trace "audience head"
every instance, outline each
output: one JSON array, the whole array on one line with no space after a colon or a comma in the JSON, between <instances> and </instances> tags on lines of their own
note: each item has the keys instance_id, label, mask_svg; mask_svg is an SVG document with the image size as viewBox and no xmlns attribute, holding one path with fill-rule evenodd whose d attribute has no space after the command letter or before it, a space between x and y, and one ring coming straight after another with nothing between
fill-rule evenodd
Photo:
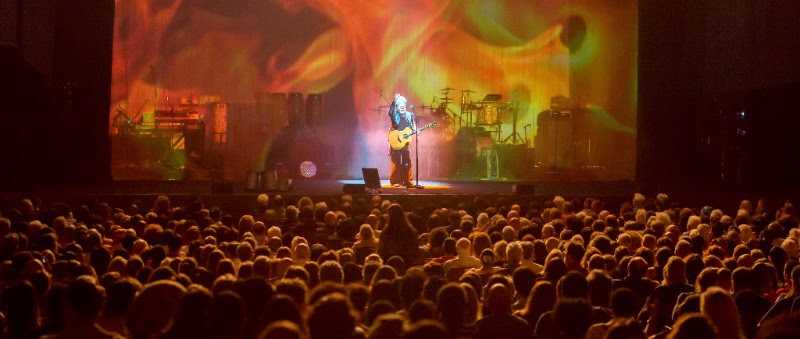
<instances>
[{"instance_id":1,"label":"audience head","mask_svg":"<svg viewBox=\"0 0 800 339\"><path fill-rule=\"evenodd\" d=\"M755 303L769 304L780 292L790 299L800 295L800 282L798 214L789 202L774 214L743 202L735 214L710 207L677 206L678 201L660 193L652 199L638 194L613 213L596 198L546 201L517 197L436 200L429 204L410 199L402 205L381 197L301 198L296 202L259 194L256 205L229 212L196 200L184 206L162 195L151 205L139 201L116 209L101 201L76 208L54 207L33 198L3 210L0 220L0 282L3 286L1 326L9 338L76 330L81 332L109 324L132 338L230 337L235 338L446 338L463 335L487 322L513 319L512 308L534 328L541 317L546 331L560 337L582 338L591 324L604 323L610 313L614 319L604 324L606 338L642 338L646 332L635 320L647 299L648 334L673 338L740 338L753 335ZM761 324L758 335L769 339L796 332L795 315L770 317ZM675 307L679 292L685 292L686 300Z\"/></svg>"},{"instance_id":2,"label":"audience head","mask_svg":"<svg viewBox=\"0 0 800 339\"><path fill-rule=\"evenodd\" d=\"M690 313L684 315L678 319L667 337L669 339L682 339L705 338L718 338L717 333L713 324L707 317L699 313Z\"/></svg>"},{"instance_id":3,"label":"audience head","mask_svg":"<svg viewBox=\"0 0 800 339\"><path fill-rule=\"evenodd\" d=\"M312 306L307 322L311 339L325 338L340 339L351 339L356 325L351 306L346 297L341 294L335 293L324 297Z\"/></svg>"},{"instance_id":4,"label":"audience head","mask_svg":"<svg viewBox=\"0 0 800 339\"><path fill-rule=\"evenodd\" d=\"M721 338L741 338L743 335L741 328L737 306L732 297L722 289L717 287L712 287L702 293L701 298L700 309L703 314L708 317L714 327Z\"/></svg>"}]
</instances>

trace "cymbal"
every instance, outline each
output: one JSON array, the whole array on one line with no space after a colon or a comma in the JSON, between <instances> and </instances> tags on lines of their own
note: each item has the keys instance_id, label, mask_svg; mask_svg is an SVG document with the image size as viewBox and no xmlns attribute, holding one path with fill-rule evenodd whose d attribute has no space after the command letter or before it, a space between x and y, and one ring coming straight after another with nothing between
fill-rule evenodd
<instances>
[{"instance_id":1,"label":"cymbal","mask_svg":"<svg viewBox=\"0 0 800 339\"><path fill-rule=\"evenodd\" d=\"M463 93L475 93L475 91L473 90L468 89L464 89L460 91Z\"/></svg>"},{"instance_id":2,"label":"cymbal","mask_svg":"<svg viewBox=\"0 0 800 339\"><path fill-rule=\"evenodd\" d=\"M441 91L452 91L457 89L454 88L447 87L440 90Z\"/></svg>"}]
</instances>

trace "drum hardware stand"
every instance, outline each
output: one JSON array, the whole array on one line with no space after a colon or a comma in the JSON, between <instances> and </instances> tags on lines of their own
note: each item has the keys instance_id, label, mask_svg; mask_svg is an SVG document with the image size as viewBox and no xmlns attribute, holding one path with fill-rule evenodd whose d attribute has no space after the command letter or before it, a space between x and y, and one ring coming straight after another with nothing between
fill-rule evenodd
<instances>
[{"instance_id":1,"label":"drum hardware stand","mask_svg":"<svg viewBox=\"0 0 800 339\"><path fill-rule=\"evenodd\" d=\"M512 133L507 137L503 141L503 143L507 143L511 138L514 145L518 144L518 137L521 141L523 138L517 133L518 113L518 108L515 102L514 104L510 104L512 111L513 122L512 127Z\"/></svg>"},{"instance_id":2,"label":"drum hardware stand","mask_svg":"<svg viewBox=\"0 0 800 339\"><path fill-rule=\"evenodd\" d=\"M465 90L461 90L461 105L459 123L459 128L464 127L472 127L472 108L468 107L472 105L471 94L475 91L467 89ZM466 113L465 125L466 126L462 125L462 118Z\"/></svg>"},{"instance_id":3,"label":"drum hardware stand","mask_svg":"<svg viewBox=\"0 0 800 339\"><path fill-rule=\"evenodd\" d=\"M451 114L451 109L450 111L449 104L454 100L449 97L450 92L456 89L447 87L440 90L442 97L438 98L441 100L439 104L435 106L436 98L435 96L431 106L436 108L436 110L441 110L441 115L445 116ZM461 116L459 116L459 127L461 123ZM453 113L453 118L456 115Z\"/></svg>"},{"instance_id":4,"label":"drum hardware stand","mask_svg":"<svg viewBox=\"0 0 800 339\"><path fill-rule=\"evenodd\" d=\"M499 121L495 124L492 125L497 129L491 133L496 133L496 136L494 137L495 141L496 144L500 144L505 142L501 140L502 132L502 125Z\"/></svg>"},{"instance_id":5,"label":"drum hardware stand","mask_svg":"<svg viewBox=\"0 0 800 339\"><path fill-rule=\"evenodd\" d=\"M523 138L524 144L528 147L530 146L529 143L530 142L528 138L529 133L528 129L533 127L532 126L530 123L523 126L523 132L525 137Z\"/></svg>"}]
</instances>

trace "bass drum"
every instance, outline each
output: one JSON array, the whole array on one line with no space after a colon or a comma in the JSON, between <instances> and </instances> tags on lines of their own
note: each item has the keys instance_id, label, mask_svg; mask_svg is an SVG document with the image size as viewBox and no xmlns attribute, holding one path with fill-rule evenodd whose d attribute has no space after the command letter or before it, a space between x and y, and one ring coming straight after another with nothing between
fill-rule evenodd
<instances>
[{"instance_id":1,"label":"bass drum","mask_svg":"<svg viewBox=\"0 0 800 339\"><path fill-rule=\"evenodd\" d=\"M455 168L455 177L463 179L481 179L485 174L485 170L483 162L478 160L482 150L493 148L494 144L490 132L481 127L473 127L471 128L461 128L456 135L454 142Z\"/></svg>"}]
</instances>

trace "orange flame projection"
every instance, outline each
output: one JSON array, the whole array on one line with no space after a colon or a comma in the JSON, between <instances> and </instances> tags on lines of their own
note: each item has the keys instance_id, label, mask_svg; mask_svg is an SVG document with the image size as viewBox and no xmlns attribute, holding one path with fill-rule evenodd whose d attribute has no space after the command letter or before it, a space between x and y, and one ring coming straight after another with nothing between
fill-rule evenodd
<instances>
[{"instance_id":1,"label":"orange flame projection","mask_svg":"<svg viewBox=\"0 0 800 339\"><path fill-rule=\"evenodd\" d=\"M394 92L406 93L412 102L425 102L445 87L473 90L480 94L491 93L513 94L518 99L524 99L528 104L519 117L522 124L533 123L535 114L543 109L554 95L569 96L568 51L559 41L561 26L556 24L525 44L506 47L495 46L480 40L460 29L447 17L452 15L447 1L418 1L411 5L396 1L372 1L328 0L314 1L310 4L339 24L318 37L296 62L284 70L279 70L270 62L271 79L266 86L266 90L279 92L291 90L322 92L331 88L352 72L355 77L353 88L355 108L359 112L369 112L371 108L385 103L374 89L380 89L390 96ZM365 159L354 161L354 167L382 162L387 165L385 158L385 115L359 114L359 121L362 135L366 138L368 146Z\"/></svg>"},{"instance_id":2,"label":"orange flame projection","mask_svg":"<svg viewBox=\"0 0 800 339\"><path fill-rule=\"evenodd\" d=\"M210 9L192 1L117 0L112 97L115 105L125 101L134 113L147 103L191 94L216 94L228 101L252 101L255 91L323 93L351 80L352 102L358 118L357 155L364 156L352 162L353 167L387 165L385 138L387 116L371 111L396 92L403 93L416 105L426 104L445 87L475 90L474 99L488 93L498 93L521 103L518 126L530 125L530 132L535 133L536 114L548 106L551 97L558 95L570 96L570 51L560 42L561 25L564 9L578 1L542 1L534 5L527 1L329 0L275 0L263 2L269 9L236 10L236 1ZM262 27L280 19L283 15L300 20L293 25L267 31ZM536 32L517 39L502 27L503 20L521 31ZM529 21L506 19L531 8L538 10ZM280 36L308 35L311 31L314 35L303 44ZM486 38L494 33L502 38Z\"/></svg>"}]
</instances>

